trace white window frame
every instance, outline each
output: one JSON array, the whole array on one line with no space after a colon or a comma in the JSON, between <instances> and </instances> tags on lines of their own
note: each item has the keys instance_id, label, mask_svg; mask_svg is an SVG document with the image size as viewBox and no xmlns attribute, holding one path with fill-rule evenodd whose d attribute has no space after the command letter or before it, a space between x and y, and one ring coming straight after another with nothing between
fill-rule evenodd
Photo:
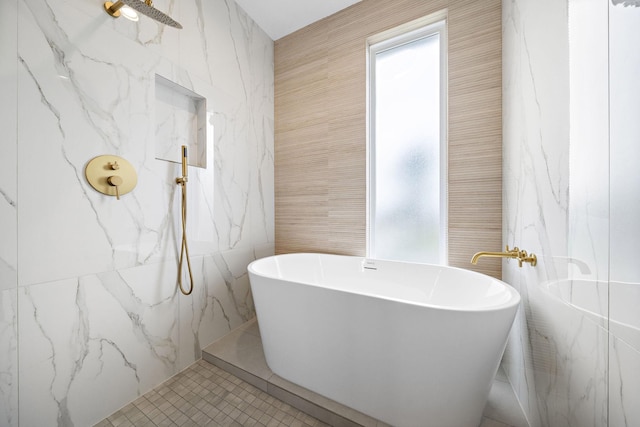
<instances>
[{"instance_id":1,"label":"white window frame","mask_svg":"<svg viewBox=\"0 0 640 427\"><path fill-rule=\"evenodd\" d=\"M448 110L447 106L448 92L447 49L447 11L445 10L396 27L367 39L367 136L367 163L366 167L367 183L366 253L368 258L375 258L375 237L372 226L375 215L375 127L376 100L374 87L375 77L375 59L377 53L436 34L440 36L440 187L440 197L439 264L448 265L448 259L448 143Z\"/></svg>"}]
</instances>

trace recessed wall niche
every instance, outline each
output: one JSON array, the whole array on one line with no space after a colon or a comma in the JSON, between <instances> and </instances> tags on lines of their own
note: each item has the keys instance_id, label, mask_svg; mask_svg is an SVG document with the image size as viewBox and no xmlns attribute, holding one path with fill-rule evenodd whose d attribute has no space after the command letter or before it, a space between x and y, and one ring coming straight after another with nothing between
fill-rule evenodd
<instances>
[{"instance_id":1,"label":"recessed wall niche","mask_svg":"<svg viewBox=\"0 0 640 427\"><path fill-rule=\"evenodd\" d=\"M206 98L156 73L155 78L155 155L157 159L181 163L181 146L185 144L188 148L188 165L197 167L206 168Z\"/></svg>"}]
</instances>

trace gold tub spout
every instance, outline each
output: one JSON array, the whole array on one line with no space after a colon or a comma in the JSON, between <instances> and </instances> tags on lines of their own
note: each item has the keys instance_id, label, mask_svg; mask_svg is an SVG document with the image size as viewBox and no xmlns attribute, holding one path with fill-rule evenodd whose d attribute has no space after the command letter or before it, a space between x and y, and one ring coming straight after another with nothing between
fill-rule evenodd
<instances>
[{"instance_id":1,"label":"gold tub spout","mask_svg":"<svg viewBox=\"0 0 640 427\"><path fill-rule=\"evenodd\" d=\"M495 257L504 258L517 259L520 267L522 267L522 263L525 262L529 263L534 267L537 263L537 258L535 254L527 254L527 252L516 247L509 249L509 246L506 246L505 252L488 252L484 251L475 253L471 259L471 263L475 265L481 257Z\"/></svg>"},{"instance_id":2,"label":"gold tub spout","mask_svg":"<svg viewBox=\"0 0 640 427\"><path fill-rule=\"evenodd\" d=\"M472 264L476 264L480 257L492 257L507 258L516 259L519 257L520 251L517 247L509 250L509 246L506 246L505 252L488 252L484 251L475 253L472 258L471 261Z\"/></svg>"}]
</instances>

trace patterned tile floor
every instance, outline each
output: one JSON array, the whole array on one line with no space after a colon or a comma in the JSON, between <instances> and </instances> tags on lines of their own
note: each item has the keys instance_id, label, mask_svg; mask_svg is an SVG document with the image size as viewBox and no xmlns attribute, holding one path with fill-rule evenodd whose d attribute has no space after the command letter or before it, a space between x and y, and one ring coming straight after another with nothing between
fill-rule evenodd
<instances>
[{"instance_id":1,"label":"patterned tile floor","mask_svg":"<svg viewBox=\"0 0 640 427\"><path fill-rule=\"evenodd\" d=\"M193 365L97 424L96 427L193 426L248 426L289 427L328 426L318 420L298 410L219 368L203 360L199 360Z\"/></svg>"},{"instance_id":2,"label":"patterned tile floor","mask_svg":"<svg viewBox=\"0 0 640 427\"><path fill-rule=\"evenodd\" d=\"M321 421L264 392L234 375L205 360L199 360L183 371L97 424L98 427L161 426L246 426L290 427L329 426ZM260 375L270 378L275 377L265 362L257 321L251 320L203 350L203 356L216 358L243 373L242 377ZM504 372L499 370L491 390L480 427L529 427L528 423L521 410ZM346 418L336 418L339 425L363 425L380 426L386 424L361 414L362 418L347 416L336 408L334 401L327 409ZM320 405L327 405L326 398L316 401L310 391L301 392L299 386L290 383L294 388L289 391L301 398ZM281 379L276 385L287 390L287 381ZM318 408L309 407L309 413L316 414ZM356 412L346 407L347 411Z\"/></svg>"}]
</instances>

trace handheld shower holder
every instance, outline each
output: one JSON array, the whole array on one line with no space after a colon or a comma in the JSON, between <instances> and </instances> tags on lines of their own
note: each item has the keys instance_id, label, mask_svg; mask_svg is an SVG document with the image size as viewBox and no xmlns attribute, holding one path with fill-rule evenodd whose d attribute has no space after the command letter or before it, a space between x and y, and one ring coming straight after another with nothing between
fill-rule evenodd
<instances>
[{"instance_id":1,"label":"handheld shower holder","mask_svg":"<svg viewBox=\"0 0 640 427\"><path fill-rule=\"evenodd\" d=\"M182 176L177 178L176 179L176 183L180 185L185 185L188 180L188 149L186 145L181 146L181 151L182 155L181 158L182 172Z\"/></svg>"}]
</instances>

